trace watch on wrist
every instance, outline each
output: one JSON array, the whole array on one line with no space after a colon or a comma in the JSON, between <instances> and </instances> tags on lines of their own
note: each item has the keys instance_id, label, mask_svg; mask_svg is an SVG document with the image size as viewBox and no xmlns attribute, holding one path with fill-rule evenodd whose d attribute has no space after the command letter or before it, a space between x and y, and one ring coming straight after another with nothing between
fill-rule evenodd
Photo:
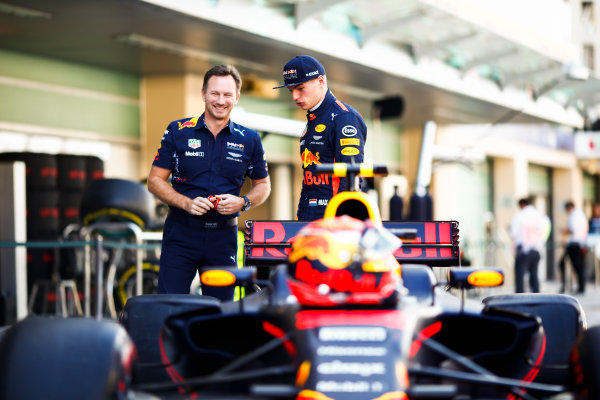
<instances>
[{"instance_id":1,"label":"watch on wrist","mask_svg":"<svg viewBox=\"0 0 600 400\"><path fill-rule=\"evenodd\" d=\"M243 200L244 198L245 203L241 210L242 211L246 211L250 209L251 207L251 203L248 197L246 196L242 196Z\"/></svg>"}]
</instances>

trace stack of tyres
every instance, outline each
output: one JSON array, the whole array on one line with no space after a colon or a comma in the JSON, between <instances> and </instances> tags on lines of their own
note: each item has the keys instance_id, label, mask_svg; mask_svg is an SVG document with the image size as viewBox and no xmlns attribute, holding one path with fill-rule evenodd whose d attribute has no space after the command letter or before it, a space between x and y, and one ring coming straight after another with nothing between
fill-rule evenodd
<instances>
[{"instance_id":1,"label":"stack of tyres","mask_svg":"<svg viewBox=\"0 0 600 400\"><path fill-rule=\"evenodd\" d=\"M58 173L58 177L57 181L59 192L59 199L60 217L59 221L60 231L63 232L66 227L71 224L77 224L80 222L79 213L79 208L83 194L87 181L86 164L86 160L84 156L60 154L57 155Z\"/></svg>"},{"instance_id":2,"label":"stack of tyres","mask_svg":"<svg viewBox=\"0 0 600 400\"><path fill-rule=\"evenodd\" d=\"M57 182L58 172L57 159L55 155L50 154L26 152L22 153L0 153L0 161L6 162L17 161L25 162L26 169L26 185L27 241L31 242L38 241L57 241L60 234L59 223L59 198ZM56 259L55 254L55 249L29 246L27 250L27 269L28 289L30 293L34 282L40 280L47 280L51 278Z\"/></svg>"},{"instance_id":3,"label":"stack of tyres","mask_svg":"<svg viewBox=\"0 0 600 400\"><path fill-rule=\"evenodd\" d=\"M81 155L59 154L57 158L58 171L57 184L59 196L59 229L62 236L66 233L65 229L70 226L75 227L74 233L77 228L81 226L80 206L85 188L94 180L103 178L103 162L99 157ZM61 276L70 279L75 279L83 274L82 262L77 263L76 249L72 248L61 249L60 255L61 261Z\"/></svg>"},{"instance_id":4,"label":"stack of tyres","mask_svg":"<svg viewBox=\"0 0 600 400\"><path fill-rule=\"evenodd\" d=\"M105 179L104 168L104 164L103 160L98 157L94 156L85 156L86 170L86 187L96 180Z\"/></svg>"}]
</instances>

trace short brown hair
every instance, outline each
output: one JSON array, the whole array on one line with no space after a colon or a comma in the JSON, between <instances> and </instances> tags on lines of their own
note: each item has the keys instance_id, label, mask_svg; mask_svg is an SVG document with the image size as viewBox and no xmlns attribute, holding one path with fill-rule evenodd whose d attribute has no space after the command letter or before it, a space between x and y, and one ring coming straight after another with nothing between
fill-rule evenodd
<instances>
[{"instance_id":1,"label":"short brown hair","mask_svg":"<svg viewBox=\"0 0 600 400\"><path fill-rule=\"evenodd\" d=\"M214 76L232 76L236 84L237 93L240 93L241 89L242 82L241 77L238 70L232 65L217 65L208 70L204 76L203 85L203 90L206 90L207 84L210 78Z\"/></svg>"}]
</instances>

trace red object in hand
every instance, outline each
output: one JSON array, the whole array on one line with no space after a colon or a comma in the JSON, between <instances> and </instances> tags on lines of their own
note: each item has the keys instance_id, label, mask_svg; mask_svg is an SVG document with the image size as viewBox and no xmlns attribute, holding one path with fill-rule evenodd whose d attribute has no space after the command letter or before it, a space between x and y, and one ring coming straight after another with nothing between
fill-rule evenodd
<instances>
[{"instance_id":1,"label":"red object in hand","mask_svg":"<svg viewBox=\"0 0 600 400\"><path fill-rule=\"evenodd\" d=\"M216 209L221 199L213 195L210 195L208 198L208 200L212 202L214 204L214 208Z\"/></svg>"}]
</instances>

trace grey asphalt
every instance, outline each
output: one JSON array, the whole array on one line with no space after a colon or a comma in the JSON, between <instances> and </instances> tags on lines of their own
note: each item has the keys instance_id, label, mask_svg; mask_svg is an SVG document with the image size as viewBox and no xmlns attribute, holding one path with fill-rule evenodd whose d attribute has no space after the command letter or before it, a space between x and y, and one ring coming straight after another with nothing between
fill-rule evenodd
<instances>
[{"instance_id":1,"label":"grey asphalt","mask_svg":"<svg viewBox=\"0 0 600 400\"><path fill-rule=\"evenodd\" d=\"M600 283L598 286L593 282L586 282L586 289L584 294L577 294L573 292L563 293L569 295L570 295L579 301L585 313L588 324L588 327L598 325L600 325ZM506 284L500 287L487 289L482 289L478 292L470 295L469 298L483 298L490 295L510 293L514 292L514 286ZM541 287L541 292L546 293L559 293L560 287L560 283L553 281L543 281L540 283Z\"/></svg>"}]
</instances>

